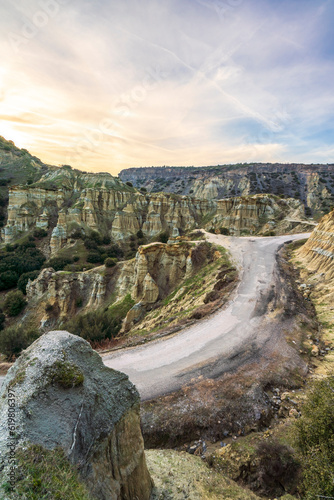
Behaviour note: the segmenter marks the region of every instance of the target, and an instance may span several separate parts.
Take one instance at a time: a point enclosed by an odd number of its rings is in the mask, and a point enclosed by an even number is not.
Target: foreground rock
[[[65,331],[56,331],[45,334],[25,351],[8,373],[1,390],[0,411],[0,453],[1,463],[5,466],[0,473],[0,484],[8,483],[11,477],[16,481],[21,480],[17,470],[10,476],[10,449],[7,442],[12,443],[12,450],[27,449],[32,445],[39,445],[48,450],[60,447],[70,462],[76,466],[82,479],[86,484],[93,498],[104,500],[132,499],[139,498],[143,500],[150,498],[152,482],[146,466],[139,416],[139,394],[126,375],[105,367],[99,355],[92,350],[88,342]],[[7,418],[9,405],[13,406],[12,416],[16,420],[9,423]],[[16,498],[15,494],[7,498]]]

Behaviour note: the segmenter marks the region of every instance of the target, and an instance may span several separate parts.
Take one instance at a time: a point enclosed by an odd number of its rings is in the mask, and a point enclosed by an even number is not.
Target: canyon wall
[[[120,262],[113,268],[98,267],[88,271],[72,273],[60,271],[56,273],[52,268],[44,269],[35,281],[29,281],[27,288],[28,310],[27,314],[32,316],[39,321],[41,327],[47,328],[54,327],[59,321],[65,321],[73,316],[78,312],[86,312],[92,309],[104,306],[112,301],[122,300],[129,293],[136,304],[127,321],[127,329],[133,321],[145,312],[146,307],[165,297],[195,270],[198,263],[193,263],[192,256],[195,247],[188,243],[174,244],[153,243],[139,248],[135,259]]]
[[[229,234],[235,235],[250,234],[278,234],[304,232],[313,229],[314,223],[306,219],[304,212],[304,208],[300,201],[293,199],[281,199],[278,197],[267,195],[253,195],[255,196],[237,197],[217,200],[217,211],[213,219],[206,225],[208,229],[212,226],[218,229],[221,227],[228,229]]]
[[[10,243],[33,228],[43,228],[49,232],[50,242],[50,254],[54,255],[72,240],[72,236],[77,228],[82,228],[87,235],[90,230],[95,230],[118,241],[125,240],[140,230],[150,239],[162,232],[172,232],[176,227],[181,233],[197,227],[223,226],[229,228],[232,234],[239,234],[243,231],[253,234],[272,230],[288,232],[300,229],[298,222],[306,222],[303,205],[297,200],[281,200],[276,196],[262,195],[216,200],[208,200],[165,193],[152,193],[148,195],[131,190],[127,191],[103,188],[87,188],[80,190],[71,190],[67,187],[56,190],[37,187],[18,187],[9,188],[8,220],[1,233],[3,243]],[[276,224],[284,219],[289,220],[289,224]]]
[[[322,275],[326,280],[330,280],[334,278],[334,211],[332,211],[322,218],[318,226],[314,230],[306,243],[302,246],[297,255],[302,261],[308,270],[315,271]]]
[[[114,190],[105,188],[87,188],[80,191],[73,191],[63,188],[56,190],[18,186],[9,189],[9,202],[7,223],[1,232],[3,243],[9,243],[30,230],[39,227],[50,231],[51,235],[50,246],[52,255],[56,253],[71,239],[71,233],[81,226],[84,230],[96,230],[104,234],[108,234],[116,240],[123,240],[142,229],[148,238],[154,237],[163,231],[172,231],[176,226],[181,232],[198,226],[204,217],[216,212],[216,202],[184,197],[161,193],[149,196],[133,191]]]
[[[215,167],[156,167],[132,168],[121,171],[119,176],[122,181],[131,183],[138,188],[144,188],[151,192],[161,191],[193,196],[206,199],[219,199],[234,196],[244,196],[263,193],[282,195],[299,199],[310,212],[320,213],[329,209],[334,203],[334,164],[313,164],[309,165],[299,164],[257,164],[220,165]]]

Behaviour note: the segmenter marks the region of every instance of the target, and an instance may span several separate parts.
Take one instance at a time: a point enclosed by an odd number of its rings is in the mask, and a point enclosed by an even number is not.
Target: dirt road
[[[230,303],[213,315],[183,330],[173,337],[152,342],[142,346],[114,353],[103,358],[105,365],[127,373],[130,379],[137,387],[144,401],[175,390],[199,376],[207,376],[214,377],[228,370],[232,370],[251,350],[253,344],[257,349],[268,340],[265,328],[261,328],[263,317],[262,309],[271,290],[277,250],[284,242],[308,237],[309,233],[262,238],[250,237],[227,237],[216,235],[208,235],[209,240],[229,248],[241,274],[241,280]]]
[[[207,233],[208,239],[229,249],[241,275],[241,280],[231,300],[225,307],[206,319],[201,320],[172,337],[152,342],[142,346],[115,352],[103,358],[105,365],[127,373],[130,379],[137,387],[144,401],[178,389],[185,384],[199,377],[214,377],[224,372],[231,370],[247,359],[249,353],[265,344],[268,339],[267,329],[262,327],[264,319],[260,310],[272,288],[273,274],[277,249],[285,242],[308,237],[309,233],[266,238],[248,237],[226,237]],[[4,378],[0,376],[0,386]]]

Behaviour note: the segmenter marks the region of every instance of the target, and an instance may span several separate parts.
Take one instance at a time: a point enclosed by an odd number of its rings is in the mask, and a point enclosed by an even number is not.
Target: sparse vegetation
[[[302,409],[302,417],[295,423],[296,433],[296,445],[302,457],[304,497],[310,500],[320,495],[327,496],[334,496],[334,382],[334,374],[321,380],[315,381],[311,389],[307,400]]]
[[[16,326],[12,326],[0,331],[0,351],[5,357],[9,361],[18,357],[23,349],[25,349],[40,336],[40,332],[35,328],[27,326],[18,325]]]
[[[15,291],[12,291],[7,294],[4,303],[4,312],[9,316],[15,317],[16,316],[21,312],[26,305],[27,303],[22,292],[19,290]]]
[[[92,344],[101,342],[107,339],[111,339],[117,336],[122,326],[122,322],[130,308],[134,305],[134,302],[128,294],[123,300],[105,310],[101,309],[77,315],[65,324],[64,328],[70,332],[79,336],[91,342]]]
[[[70,464],[63,451],[59,448],[52,450],[47,450],[39,445],[31,445],[27,448],[21,448],[17,450],[17,458],[20,472],[16,486],[16,495],[27,500],[92,500],[85,485],[80,481],[78,473],[74,466]],[[9,494],[9,485],[2,485],[3,492]],[[16,496],[10,496],[7,498],[16,498]]]
[[[57,384],[66,389],[76,387],[82,385],[84,381],[84,376],[82,372],[79,367],[70,363],[66,361],[58,361],[52,366],[49,374],[48,374],[51,378],[51,382]]]

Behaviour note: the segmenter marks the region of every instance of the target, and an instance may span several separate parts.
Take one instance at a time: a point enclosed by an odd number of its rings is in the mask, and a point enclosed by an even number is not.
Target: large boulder
[[[31,445],[39,445],[48,450],[53,450],[60,447],[69,461],[78,469],[80,477],[87,486],[93,498],[106,500],[131,499],[149,500],[152,488],[152,482],[146,466],[142,434],[140,429],[139,406],[140,399],[137,390],[125,374],[105,367],[100,356],[94,351],[86,341],[65,331],[53,331],[43,335],[26,350],[9,371],[2,386],[0,396],[0,461],[5,467],[0,473],[0,484],[6,482],[10,476],[10,449],[8,443],[15,443],[15,449],[27,449]],[[11,415],[15,415],[15,433],[8,418],[8,409]],[[14,407],[11,401],[15,399]]]

